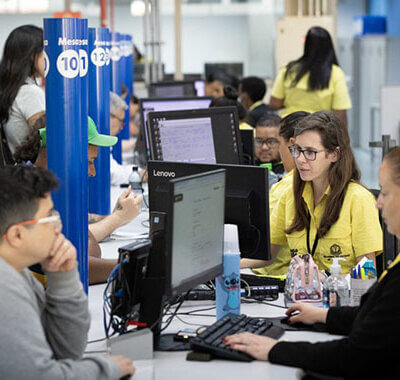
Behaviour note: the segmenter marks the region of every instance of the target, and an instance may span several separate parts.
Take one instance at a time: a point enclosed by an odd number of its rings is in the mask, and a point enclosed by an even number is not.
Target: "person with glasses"
[[[400,337],[399,321],[400,311],[400,255],[398,255],[388,268],[362,298],[360,306],[348,307],[319,308],[305,303],[297,303],[286,311],[289,324],[300,322],[309,325],[316,323],[324,323],[330,334],[342,335],[329,341],[313,343],[309,342],[286,342],[247,333],[227,337],[224,342],[234,349],[243,351],[259,360],[268,360],[272,363],[303,368],[308,372],[304,379],[399,379],[400,363],[398,359],[398,344]],[[376,207],[380,210],[389,232],[400,239],[400,148],[396,147],[385,156],[379,170],[379,182],[381,190],[376,202]],[[355,218],[359,219],[368,215],[362,212]],[[349,184],[345,197],[352,191]],[[367,235],[370,231],[366,229],[364,238],[368,239]],[[307,153],[311,159],[314,154]],[[361,198],[362,207],[366,205]],[[362,211],[358,206],[356,212]]]
[[[374,260],[376,254],[382,252],[382,231],[380,225],[378,212],[375,207],[375,199],[371,192],[360,184],[360,173],[350,146],[350,141],[347,129],[342,120],[329,111],[320,111],[303,118],[296,126],[293,144],[290,149],[296,165],[293,176],[293,186],[284,192],[275,206],[270,219],[271,248],[273,260],[282,245],[289,244],[290,255],[310,253],[319,269],[329,271],[333,256],[345,259],[341,263],[342,273],[348,273],[353,266],[364,257]],[[259,267],[264,266],[270,262],[247,259],[241,266]],[[289,256],[287,262],[291,261]]]
[[[129,108],[125,102],[120,96],[113,92],[110,92],[110,135],[115,136],[121,131],[124,126],[125,111]],[[129,177],[132,172],[132,165],[128,165],[120,164],[115,160],[111,153],[110,155],[110,165],[111,185],[118,186],[122,184],[127,184],[129,181]],[[141,177],[144,174],[142,170],[140,170]],[[132,150],[133,153],[133,147]]]
[[[284,169],[279,152],[279,126],[281,119],[279,116],[271,114],[260,119],[256,125],[254,142],[255,164],[258,166],[267,163],[272,163],[272,171],[276,174],[281,175],[284,173]]]
[[[3,348],[0,357],[0,378],[4,380],[25,379],[118,379],[122,376],[134,374],[134,368],[131,360],[121,356],[83,356],[86,346],[90,320],[87,297],[80,281],[77,269],[76,248],[63,236],[60,216],[54,208],[50,193],[57,188],[57,182],[52,172],[31,166],[16,165],[0,169],[0,321],[0,340]],[[27,267],[40,263],[47,277],[47,289],[43,288],[30,272]]]
[[[309,115],[309,113],[301,111],[298,111],[283,118],[279,125],[279,133],[278,137],[279,143],[279,153],[286,173],[279,182],[275,183],[269,190],[269,212],[271,216],[275,206],[283,193],[293,186],[293,176],[295,165],[294,159],[289,150],[289,147],[293,144],[295,129],[300,120]],[[267,266],[253,269],[253,273],[258,275],[278,278],[284,281],[291,257],[289,249],[287,244],[283,244],[280,248],[273,262]]]

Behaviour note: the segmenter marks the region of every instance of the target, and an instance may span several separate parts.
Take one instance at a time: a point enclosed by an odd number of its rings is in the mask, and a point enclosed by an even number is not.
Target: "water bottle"
[[[333,307],[348,306],[350,303],[349,291],[349,287],[348,283],[345,278],[341,275],[341,267],[338,260],[346,260],[342,258],[333,258],[333,263],[330,268],[331,275],[327,278],[324,284],[323,301],[324,307]]]
[[[259,166],[268,168],[268,181],[269,189],[271,188],[273,184],[277,183],[279,180],[280,179],[278,175],[272,171],[272,163],[264,163]]]
[[[141,177],[138,171],[138,167],[137,166],[133,166],[132,169],[132,171],[129,177],[129,185],[131,186],[131,190],[133,194],[142,194],[143,190],[142,189],[142,182]]]
[[[217,321],[229,313],[240,314],[240,254],[238,240],[238,231],[236,225],[225,225],[224,234],[223,274],[216,278],[216,299]]]

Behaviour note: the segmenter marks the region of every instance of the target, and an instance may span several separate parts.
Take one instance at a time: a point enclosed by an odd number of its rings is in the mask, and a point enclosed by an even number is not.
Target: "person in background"
[[[238,115],[239,119],[239,129],[252,129],[245,121],[247,116],[247,112],[245,108],[238,100],[238,93],[236,89],[230,85],[226,85],[223,90],[224,94],[223,96],[215,98],[212,100],[209,107],[222,107],[233,106],[237,108]]]
[[[3,127],[7,141],[11,154],[14,154],[16,147],[22,143],[27,137],[31,127],[37,118],[45,112],[45,94],[42,88],[37,84],[37,78],[44,77],[45,63],[43,41],[43,29],[32,25],[23,25],[13,30],[8,37],[5,43],[2,57],[0,63],[0,123]]]
[[[4,380],[25,379],[38,379],[49,380],[65,378],[73,379],[116,380],[125,375],[132,375],[135,370],[131,360],[122,356],[84,356],[90,322],[87,297],[80,281],[77,269],[76,248],[63,236],[60,216],[54,207],[50,194],[58,185],[52,172],[31,166],[16,165],[0,169],[0,297],[1,301],[0,314],[0,339],[4,348],[0,357],[0,378]],[[27,269],[34,264],[41,264],[47,278],[47,287],[45,290]]]
[[[284,171],[284,166],[281,159],[279,151],[279,127],[281,120],[280,116],[270,114],[259,120],[256,126],[254,143],[255,151],[255,164],[258,166],[267,163],[272,163],[272,171],[276,174],[283,175]]]
[[[129,140],[122,140],[122,152],[128,152],[133,153],[138,135],[139,135],[140,122],[139,115],[139,100],[133,93],[130,97],[129,108],[129,132],[130,136]]]
[[[268,360],[272,363],[302,368],[314,372],[315,378],[321,378],[320,374],[349,379],[397,379],[400,371],[398,356],[400,301],[398,295],[400,291],[400,254],[396,258],[388,268],[362,298],[360,306],[348,307],[319,308],[305,303],[296,303],[286,311],[289,324],[301,322],[305,324],[324,323],[330,334],[341,335],[346,337],[326,342],[313,343],[305,342],[286,342],[246,333],[225,337],[224,342],[232,348],[242,351],[259,360]],[[376,203],[389,231],[400,239],[400,148],[397,147],[386,155],[379,170],[379,181],[381,190]],[[357,218],[363,218],[362,214]],[[363,222],[369,223],[368,219]]]
[[[231,86],[237,90],[238,86],[238,79],[224,72],[218,71],[207,76],[205,86],[205,96],[210,96],[214,98],[218,98],[224,96],[224,86]]]
[[[320,27],[312,27],[307,33],[305,42],[303,55],[298,59],[291,62],[279,72],[274,84],[270,101],[270,107],[275,110],[284,109],[281,113],[282,117],[294,112],[299,111],[315,112],[322,110],[331,110],[347,124],[347,114],[346,110],[351,108],[351,101],[347,90],[345,74],[339,66],[331,37],[328,31]]]
[[[267,89],[266,85],[263,79],[253,76],[244,78],[240,82],[239,87],[239,91],[240,99],[242,103],[248,111],[248,116],[247,123],[255,128],[258,122],[268,114],[272,112],[268,105],[263,102]]]
[[[382,232],[377,211],[374,205],[375,199],[371,192],[360,184],[360,173],[350,146],[350,140],[347,129],[342,120],[329,111],[320,111],[305,117],[298,122],[295,129],[294,144],[290,147],[292,155],[295,159],[296,166],[293,176],[293,186],[282,194],[274,208],[270,220],[271,248],[273,260],[282,245],[288,244],[291,254],[302,254],[310,253],[319,269],[329,271],[332,263],[332,256],[341,258],[342,273],[346,274],[364,257],[375,261],[375,255],[382,252]],[[242,267],[263,267],[271,262],[261,260],[242,259]]]
[[[110,92],[110,135],[115,136],[121,131],[124,125],[124,117],[127,106],[124,100],[114,92]],[[132,172],[132,165],[122,165],[117,162],[110,153],[110,163],[111,185],[118,186],[122,184],[127,184],[129,181],[129,177]],[[141,176],[143,175],[142,169],[140,172]]]
[[[139,134],[140,123],[139,104],[139,98],[132,94],[130,100],[129,108],[130,110],[130,136],[136,138]]]
[[[298,111],[283,118],[280,123],[279,128],[279,133],[278,137],[279,143],[279,153],[286,173],[278,183],[273,184],[269,191],[269,214],[272,215],[274,207],[278,202],[281,196],[293,186],[293,176],[295,165],[295,161],[290,152],[289,147],[294,144],[295,129],[299,121],[310,114],[306,112]],[[276,256],[275,260],[269,265],[264,267],[252,269],[253,273],[263,276],[277,277],[283,280],[282,276],[286,276],[287,271],[291,259],[291,255],[287,244],[283,244]]]

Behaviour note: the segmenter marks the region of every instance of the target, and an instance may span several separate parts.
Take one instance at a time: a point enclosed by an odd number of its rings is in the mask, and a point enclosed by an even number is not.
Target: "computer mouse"
[[[299,313],[300,312],[296,311],[287,316],[283,318],[282,318],[280,322],[284,324],[290,324],[289,321],[290,318],[299,314]]]

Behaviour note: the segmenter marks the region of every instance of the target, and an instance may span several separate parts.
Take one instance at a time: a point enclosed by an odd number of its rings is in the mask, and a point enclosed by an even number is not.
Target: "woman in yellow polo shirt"
[[[301,111],[314,112],[322,110],[331,110],[347,124],[347,117],[346,110],[351,108],[351,103],[346,84],[345,76],[338,63],[331,37],[328,31],[320,27],[312,27],[307,34],[305,43],[303,56],[296,60],[289,63],[284,69],[279,72],[274,84],[270,101],[270,107],[274,109],[280,109],[285,108],[280,115],[283,117],[296,111]]]
[[[268,360],[272,363],[302,368],[321,374],[348,379],[399,379],[400,363],[398,359],[398,343],[400,339],[399,319],[400,311],[400,255],[398,255],[388,269],[362,298],[360,306],[354,307],[334,307],[329,309],[316,307],[302,302],[297,303],[286,311],[289,323],[301,322],[307,324],[324,323],[329,333],[345,337],[324,342],[311,343],[307,342],[284,342],[262,336],[245,333],[234,335],[224,339],[224,343],[235,349],[245,352],[259,360]],[[381,190],[377,203],[389,231],[400,239],[400,148],[396,148],[385,157],[379,171],[379,181]],[[313,378],[328,378],[314,374]],[[297,311],[297,315],[292,314]]]
[[[291,255],[311,253],[319,269],[329,270],[333,257],[340,257],[346,260],[341,262],[343,273],[347,273],[363,256],[374,259],[376,253],[382,252],[382,233],[373,195],[359,183],[360,174],[351,149],[347,129],[340,119],[328,111],[320,111],[303,118],[297,125],[294,144],[290,147],[292,154],[295,158],[296,168],[293,175],[293,187],[286,190],[280,198],[274,209],[270,220],[271,250],[274,258],[281,245],[288,244]],[[241,267],[265,267],[266,261],[244,260]]]
[[[284,194],[293,184],[293,174],[295,166],[294,160],[288,148],[293,144],[295,131],[296,126],[300,120],[309,115],[309,113],[301,111],[298,111],[287,116],[281,120],[279,127],[279,153],[286,173],[279,182],[275,183],[270,189],[269,194],[269,211],[271,216],[274,208],[283,193]],[[271,264],[265,267],[253,269],[253,272],[258,275],[271,276],[279,277],[286,275],[287,269],[291,258],[287,244],[286,244],[281,247],[274,260]]]

